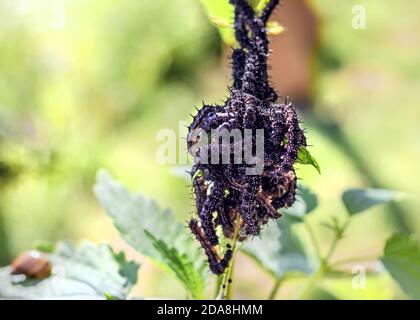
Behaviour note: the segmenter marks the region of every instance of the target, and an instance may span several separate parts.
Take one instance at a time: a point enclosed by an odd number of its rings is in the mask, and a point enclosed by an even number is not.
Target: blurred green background
[[[209,103],[218,102],[226,96],[229,82],[229,48],[224,45],[198,0],[120,0],[0,0],[0,265],[6,265],[21,251],[34,246],[39,241],[55,242],[63,239],[105,241],[131,252],[118,238],[117,233],[96,200],[92,191],[96,170],[105,168],[130,189],[154,198],[162,207],[171,207],[181,221],[186,220],[193,209],[188,182],[177,167],[160,165],[156,160],[156,133],[164,127],[178,131],[179,121],[189,121],[189,113],[204,100]],[[420,10],[420,2],[407,0],[385,4],[380,0],[350,1],[314,0],[306,3],[319,18],[319,37],[311,59],[311,102],[301,106],[302,118],[308,129],[311,151],[322,167],[322,176],[310,168],[300,168],[299,177],[320,196],[320,206],[311,218],[316,226],[328,215],[344,213],[339,197],[343,190],[350,187],[383,187],[407,192],[409,198],[400,204],[377,209],[356,219],[337,252],[337,258],[380,254],[385,240],[395,229],[417,233],[420,228],[419,206],[420,114],[420,21],[417,14]],[[373,277],[365,290],[352,289],[350,280],[326,280],[321,286],[339,298],[397,298],[402,295],[388,276]],[[273,281],[245,257],[239,257],[234,295],[239,298],[265,298]],[[173,280],[144,262],[140,275],[140,283],[135,293],[145,296],[185,297]],[[352,28],[352,7],[361,3],[367,10],[367,29],[358,31]],[[272,56],[272,74],[282,74],[274,59],[282,59],[282,51]],[[327,245],[330,234],[319,225],[315,231]],[[287,298],[293,290],[293,282],[278,294],[280,298]],[[283,34],[274,40],[281,44]],[[292,32],[285,22],[286,33]]]

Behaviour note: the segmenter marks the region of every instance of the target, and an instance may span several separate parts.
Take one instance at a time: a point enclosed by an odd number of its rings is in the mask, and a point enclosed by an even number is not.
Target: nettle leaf
[[[387,270],[405,292],[414,299],[420,299],[420,248],[418,243],[408,235],[395,234],[386,243],[383,256],[381,260]]]
[[[201,0],[213,24],[217,27],[220,34],[224,42],[229,45],[234,45],[235,41],[233,25],[233,21],[234,13],[233,7],[228,0]],[[267,33],[270,35],[278,35],[284,31],[284,27],[275,21],[271,21],[267,23]],[[249,0],[250,5],[256,10],[259,11],[263,9],[268,0]]]
[[[232,5],[230,5],[229,1],[219,0],[201,0],[209,16],[211,21],[218,27],[218,30],[224,42],[229,45],[234,45],[235,41],[232,25],[233,27],[233,20],[234,14]]]
[[[160,252],[168,265],[174,272],[179,279],[184,283],[188,290],[192,295],[192,297],[196,299],[200,299],[204,297],[205,285],[200,272],[195,269],[192,262],[188,258],[185,254],[181,254],[174,248],[169,246],[164,242],[155,238],[154,236],[147,231],[145,231],[146,234],[151,240],[156,249]]]
[[[312,264],[309,260],[305,253],[301,240],[292,232],[291,228],[292,224],[282,218],[276,221],[271,221],[266,225],[260,238],[256,237],[246,241],[242,248],[244,252],[255,260],[265,269],[278,278],[282,277],[289,272],[302,272],[306,274],[312,273],[314,269]]]
[[[378,205],[387,203],[397,199],[401,197],[403,193],[394,191],[382,189],[347,189],[342,195],[342,200],[349,214],[352,215],[359,213],[372,207]]]
[[[318,199],[315,193],[314,193],[308,188],[302,184],[298,184],[296,195],[296,199],[293,205],[289,208],[284,211],[286,219],[293,223],[300,223],[304,221],[304,215],[308,214],[314,210],[318,205]]]
[[[306,147],[301,146],[299,149],[298,154],[298,158],[296,162],[300,164],[307,165],[311,165],[317,170],[319,174],[321,174],[321,170],[319,165],[317,161],[310,153]]]
[[[156,202],[141,195],[129,193],[123,186],[113,180],[110,175],[101,170],[97,176],[97,181],[94,187],[96,195],[100,202],[114,222],[123,239],[141,254],[149,258],[158,266],[180,280],[186,289],[196,298],[201,298],[201,292],[192,288],[204,287],[207,274],[205,270],[205,262],[204,258],[195,242],[186,230],[184,225],[176,222],[172,213],[168,210],[161,210]],[[183,265],[191,265],[198,278],[194,278],[195,284],[191,284],[188,277],[180,276],[179,269],[179,257],[182,257]]]
[[[114,299],[126,299],[132,287],[137,281],[138,264],[126,260],[123,253],[115,254],[109,245],[104,244],[96,245],[89,242],[83,242],[78,249],[68,243],[61,243],[53,253],[47,255],[52,267],[52,276],[42,280],[27,279],[22,275],[11,275],[11,267],[0,269],[0,298],[11,299],[103,299],[110,296]]]

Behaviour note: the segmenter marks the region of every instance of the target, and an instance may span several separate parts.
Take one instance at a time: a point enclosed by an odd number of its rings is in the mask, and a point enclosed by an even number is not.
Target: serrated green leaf
[[[234,12],[233,7],[228,0],[201,0],[213,24],[218,27],[218,30],[224,42],[229,45],[233,45],[235,41],[233,26],[233,22]],[[278,35],[284,31],[284,27],[276,22],[269,22],[267,25],[267,31],[269,35]],[[250,5],[257,11],[261,11],[264,7],[268,0],[249,0]]]
[[[408,235],[394,234],[386,243],[383,256],[381,260],[387,270],[404,291],[410,296],[415,299],[420,299],[420,248],[418,243]]]
[[[267,270],[278,278],[289,272],[302,272],[307,274],[312,273],[314,269],[305,252],[301,241],[291,230],[291,224],[285,219],[281,218],[277,221],[270,221],[265,227],[260,238],[255,237],[245,242],[242,249],[245,253],[253,258],[259,263],[261,267]]]
[[[225,43],[229,45],[234,45],[235,41],[233,30],[232,28],[226,28],[225,26],[233,25],[233,19],[234,15],[233,8],[229,3],[229,1],[217,0],[201,0],[211,20],[218,28],[220,35]],[[223,26],[219,23],[223,20]]]
[[[347,189],[342,195],[342,200],[349,214],[352,215],[359,213],[372,207],[378,205],[387,203],[397,199],[403,194],[395,191],[380,189]]]
[[[169,267],[176,275],[182,282],[186,288],[191,294],[194,299],[203,299],[204,295],[205,286],[205,282],[202,277],[200,272],[195,269],[192,263],[185,254],[180,254],[174,247],[169,247],[166,243],[161,240],[156,239],[152,234],[145,230],[147,236],[151,239],[155,248],[159,251]]]
[[[123,254],[116,255],[108,245],[102,244],[97,246],[88,242],[83,242],[78,249],[67,243],[63,243],[58,246],[54,253],[47,255],[53,270],[51,277],[41,280],[26,279],[21,275],[11,275],[10,267],[0,269],[0,298],[13,299],[46,299],[50,298],[73,299],[103,299],[107,296],[111,296],[115,299],[126,299],[132,287],[137,281],[138,264],[126,260]],[[130,273],[125,272],[130,269]]]
[[[172,213],[168,210],[162,210],[153,200],[143,197],[142,195],[129,193],[123,186],[113,180],[110,175],[103,171],[97,174],[97,181],[94,187],[95,193],[100,202],[114,222],[123,239],[141,254],[147,257],[158,266],[180,280],[186,288],[191,289],[190,284],[184,282],[185,278],[180,277],[168,262],[168,258],[163,252],[161,246],[156,247],[156,241],[153,241],[148,234],[153,236],[157,241],[161,241],[165,244],[170,244],[170,247],[176,250],[177,254],[183,256],[183,263],[191,263],[196,273],[200,275],[203,283],[207,276],[205,269],[205,261],[200,249],[186,229],[184,225],[175,221]]]
[[[311,165],[317,170],[319,174],[321,174],[321,170],[319,165],[317,161],[310,153],[306,147],[301,146],[299,149],[298,154],[298,158],[296,162],[300,164],[307,165]]]
[[[318,199],[316,195],[308,188],[302,184],[298,184],[296,195],[296,199],[292,206],[285,210],[285,218],[289,219],[290,223],[299,223],[304,221],[304,216],[313,211],[317,207],[318,203]]]

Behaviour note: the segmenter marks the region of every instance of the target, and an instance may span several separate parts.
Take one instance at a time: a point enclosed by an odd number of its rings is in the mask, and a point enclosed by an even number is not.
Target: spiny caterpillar
[[[224,105],[205,105],[200,109],[190,125],[187,145],[190,152],[196,160],[205,153],[206,161],[195,161],[191,174],[198,218],[192,218],[189,224],[190,229],[200,243],[206,253],[211,271],[216,274],[224,273],[232,256],[232,249],[229,245],[222,257],[218,252],[219,239],[215,230],[220,225],[225,237],[232,239],[235,228],[235,221],[239,221],[239,240],[243,241],[250,236],[259,236],[263,225],[270,219],[276,219],[280,217],[279,209],[289,207],[295,202],[296,180],[294,165],[298,157],[298,148],[306,146],[306,139],[294,107],[290,102],[279,103],[277,93],[269,84],[267,68],[268,47],[269,43],[266,31],[266,23],[280,0],[270,0],[258,15],[245,0],[229,0],[234,7],[234,24],[235,36],[238,46],[232,50],[232,87],[228,89],[230,94]],[[192,148],[201,138],[195,134],[197,128],[207,133],[223,130],[240,130],[243,134],[247,130],[263,129],[264,147],[262,173],[250,175],[245,170],[251,166],[246,163],[231,163],[225,164],[213,163],[208,151],[215,147],[223,147],[218,139],[200,147],[197,152],[191,152]],[[234,143],[229,141],[228,148],[230,156],[234,156]],[[252,135],[251,140],[252,149],[256,149],[257,139]],[[246,148],[244,140],[241,147]]]

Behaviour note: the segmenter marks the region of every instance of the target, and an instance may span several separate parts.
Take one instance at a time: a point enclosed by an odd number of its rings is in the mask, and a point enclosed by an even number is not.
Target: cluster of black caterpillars
[[[258,15],[246,0],[229,0],[234,7],[234,29],[238,46],[232,50],[232,72],[233,82],[228,99],[223,105],[216,106],[204,105],[198,112],[189,128],[190,133],[199,128],[206,131],[223,129],[264,129],[264,167],[261,175],[247,175],[245,171],[249,164],[215,164],[195,163],[191,173],[198,217],[191,220],[189,226],[205,251],[211,271],[216,274],[224,273],[232,256],[232,250],[229,246],[222,257],[218,250],[219,239],[216,233],[217,226],[221,226],[225,237],[232,238],[235,230],[235,222],[240,221],[239,240],[244,240],[248,237],[260,235],[261,228],[270,218],[275,219],[280,217],[279,209],[290,207],[295,200],[296,182],[294,164],[298,157],[299,148],[306,145],[306,140],[293,105],[286,101],[279,103],[278,96],[269,83],[267,71],[268,41],[266,30],[267,21],[280,0],[270,0]],[[194,138],[189,135],[187,147],[191,148]]]

